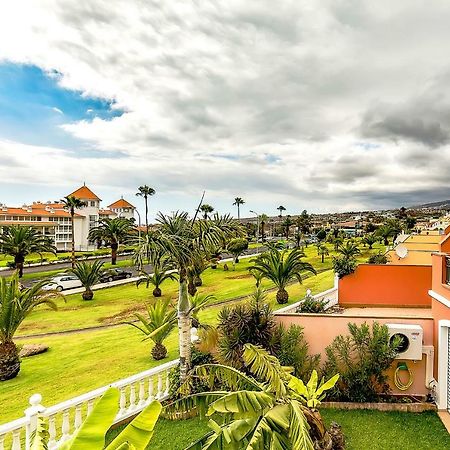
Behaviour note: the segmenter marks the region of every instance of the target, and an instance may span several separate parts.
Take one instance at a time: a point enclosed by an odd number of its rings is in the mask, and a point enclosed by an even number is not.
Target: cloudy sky
[[[222,212],[233,212],[233,198],[244,197],[243,215],[251,209],[273,215],[281,203],[289,212],[385,208],[449,198],[450,140],[450,1],[380,0],[263,1],[225,0],[220,1],[86,0],[4,0],[0,7],[0,202],[17,205],[34,200],[58,199],[85,181],[107,204],[123,195],[136,204],[135,187],[147,183],[158,191],[152,202],[152,215],[158,210],[192,209],[206,189],[206,201]]]

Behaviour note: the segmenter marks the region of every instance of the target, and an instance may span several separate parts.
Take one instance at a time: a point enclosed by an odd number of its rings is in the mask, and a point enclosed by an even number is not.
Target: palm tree
[[[25,259],[29,254],[36,253],[41,254],[45,252],[50,252],[56,254],[56,249],[49,237],[42,234],[36,229],[30,226],[11,225],[3,227],[3,231],[0,235],[0,251],[5,254],[12,256],[14,259],[15,268],[18,270],[19,278],[23,277],[23,268]]]
[[[140,323],[138,324],[129,321],[128,324],[136,328],[147,336],[143,340],[151,339],[154,343],[151,353],[154,360],[159,360],[164,359],[167,355],[167,349],[163,344],[164,341],[175,328],[177,324],[177,313],[175,308],[170,303],[169,299],[165,300],[159,299],[153,304],[146,306],[147,312],[147,317],[142,316],[141,314],[135,313],[135,316]]]
[[[282,212],[287,210],[286,209],[284,206],[280,205],[277,209],[279,212],[279,217],[282,217]]]
[[[325,397],[326,391],[332,389],[338,380],[340,375],[336,375],[327,381],[323,379],[319,382],[317,371],[313,371],[309,381],[306,386],[302,380],[290,374],[291,371],[281,365],[277,358],[271,355],[263,348],[248,343],[244,347],[243,357],[246,369],[245,373],[229,366],[217,364],[208,364],[196,366],[191,373],[187,384],[193,386],[205,386],[211,390],[186,396],[166,406],[166,413],[175,418],[182,412],[191,414],[207,409],[207,416],[221,416],[222,420],[218,423],[211,418],[208,422],[212,430],[187,449],[204,448],[222,450],[230,448],[237,449],[306,450],[334,448],[332,437],[328,432],[317,408]],[[214,391],[218,386],[224,387],[219,391]]]
[[[362,242],[366,245],[368,245],[368,249],[372,249],[373,246],[378,240],[377,236],[373,233],[368,233],[370,234],[367,234],[363,237]]]
[[[92,228],[89,232],[89,239],[94,241],[97,240],[105,241],[111,247],[111,261],[112,265],[116,265],[117,257],[117,251],[120,243],[126,242],[131,236],[131,235],[135,230],[133,223],[128,219],[120,217],[110,218],[101,219],[98,226]]]
[[[301,272],[307,271],[316,274],[316,271],[310,263],[301,261],[305,256],[304,252],[299,249],[295,249],[290,252],[286,250],[280,251],[275,248],[271,248],[271,250],[263,254],[252,260],[253,264],[249,269],[256,272],[260,272],[263,276],[273,282],[276,286],[278,290],[276,296],[277,302],[281,304],[288,303],[289,295],[285,288],[291,281],[296,280],[301,284],[302,280]]]
[[[202,206],[201,204],[200,211],[204,212],[203,213],[203,217],[205,220],[209,218],[208,214],[211,214],[214,210],[214,209],[211,205],[207,204],[203,204]]]
[[[359,249],[357,244],[351,241],[347,241],[345,244],[346,245],[342,244],[338,247],[338,253],[342,255],[344,257],[348,259],[354,259],[356,256],[361,254],[361,250]]]
[[[136,284],[138,288],[141,283],[146,283],[146,289],[151,285],[155,286],[151,294],[155,297],[161,297],[162,293],[160,286],[161,286],[163,282],[169,279],[172,280],[176,280],[176,274],[170,271],[172,267],[167,258],[163,257],[158,260],[154,259],[152,263],[153,273],[149,274],[144,271],[140,273],[141,277]]]
[[[94,293],[91,288],[99,282],[102,272],[103,265],[104,263],[100,261],[96,261],[91,264],[85,261],[80,261],[76,263],[75,268],[71,269],[70,272],[77,276],[80,281],[85,289],[85,290],[82,294],[82,298],[87,301],[93,299]]]
[[[146,230],[147,234],[149,230],[148,215],[148,198],[156,193],[156,191],[152,188],[147,185],[143,185],[138,188],[138,193],[137,191],[136,196],[143,197],[145,202],[145,214]]]
[[[75,234],[74,222],[75,210],[80,209],[88,205],[87,203],[76,197],[72,196],[66,196],[61,201],[65,209],[69,211],[71,218],[71,262],[72,270],[75,266],[75,238],[74,234]]]
[[[189,273],[192,273],[192,268],[198,258],[206,258],[214,249],[221,248],[228,239],[240,236],[244,234],[242,226],[228,215],[224,216],[214,215],[212,219],[204,220],[190,219],[187,212],[177,212],[169,216],[159,214],[157,219],[159,223],[159,234],[158,241],[161,248],[168,255],[168,259],[178,271],[179,290],[177,311],[178,317],[180,364],[180,378],[184,380],[191,363],[191,344],[190,340],[191,318],[191,306],[188,294]]]
[[[377,228],[376,235],[383,239],[384,245],[387,246],[389,245],[389,238],[395,235],[395,230],[388,224],[382,224],[378,229]]]
[[[292,220],[290,216],[287,216],[283,223],[283,226],[285,230],[285,234],[287,241],[289,238],[289,236],[290,228],[293,224],[294,226],[294,221]]]
[[[325,244],[320,244],[322,243],[318,244],[318,253],[321,257],[321,262],[324,263],[324,257],[329,255],[329,251]]]
[[[17,271],[9,280],[5,277],[0,277],[0,381],[4,381],[16,377],[20,370],[20,362],[18,349],[13,340],[14,335],[18,328],[29,313],[38,306],[45,304],[55,311],[57,307],[53,300],[62,297],[59,293],[51,291],[45,291],[41,288],[47,283],[46,279],[36,283],[30,288],[22,289],[19,280]]]
[[[245,202],[242,198],[238,197],[237,196],[234,200],[233,206],[237,206],[238,216],[238,221],[240,218],[240,205],[243,205]]]
[[[261,228],[261,239],[264,243],[265,237],[265,226],[268,222],[268,216],[265,214],[261,214],[259,217],[259,221]]]
[[[197,293],[193,296],[191,296],[190,300],[191,306],[190,310],[192,321],[192,326],[196,328],[205,327],[207,326],[201,324],[199,318],[199,313],[209,305],[212,301],[217,300],[215,296],[211,294],[205,295],[200,295]]]

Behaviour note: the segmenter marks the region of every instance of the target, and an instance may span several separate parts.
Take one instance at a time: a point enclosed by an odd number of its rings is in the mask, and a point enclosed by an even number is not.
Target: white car
[[[46,285],[42,286],[44,290],[52,290],[61,291],[74,288],[82,287],[81,281],[74,275],[63,275],[52,278]]]

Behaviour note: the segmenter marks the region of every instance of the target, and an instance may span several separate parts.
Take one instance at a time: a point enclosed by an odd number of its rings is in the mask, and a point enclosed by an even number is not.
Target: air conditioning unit
[[[423,330],[420,325],[404,324],[385,324],[388,328],[391,339],[392,341],[396,335],[402,339],[396,359],[409,360],[413,360],[417,361],[422,359],[423,334]]]

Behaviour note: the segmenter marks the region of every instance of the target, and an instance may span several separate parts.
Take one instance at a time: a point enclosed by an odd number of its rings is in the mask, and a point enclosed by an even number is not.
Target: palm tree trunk
[[[237,204],[238,214],[238,221],[240,218],[240,208],[239,204]]]
[[[74,228],[74,211],[72,208],[70,212],[71,216],[71,241],[71,253],[72,251],[71,258],[71,264],[73,270],[75,267],[75,247]]]
[[[16,255],[14,259],[15,267],[18,272],[19,278],[22,278],[23,274],[24,260],[25,259],[24,257],[20,255]]]
[[[187,289],[187,279],[185,270],[181,269],[180,272],[179,291],[178,310],[179,345],[180,363],[180,379],[182,383],[185,380],[191,365],[191,341],[190,337],[191,323],[191,318],[189,312],[189,301]]]
[[[118,243],[111,243],[111,261],[112,265],[116,265],[117,257],[117,255]]]
[[[148,216],[148,198],[149,197],[145,196],[145,214],[146,224],[146,228],[147,236],[149,231]]]
[[[0,381],[4,381],[12,379],[16,377],[20,370],[20,362],[19,353],[16,345],[11,341],[7,341],[0,344]]]
[[[322,253],[321,258],[321,262],[324,263],[324,253]]]

